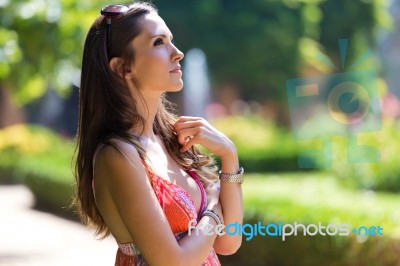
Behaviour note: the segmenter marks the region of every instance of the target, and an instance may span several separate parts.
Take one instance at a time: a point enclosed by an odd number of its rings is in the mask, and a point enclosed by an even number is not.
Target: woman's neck
[[[144,118],[144,123],[143,128],[139,127],[135,127],[130,129],[137,134],[141,134],[141,138],[146,138],[153,139],[156,135],[153,130],[153,126],[155,118],[158,108],[160,104],[161,97],[161,93],[159,92],[150,91],[146,92],[147,91],[142,91],[143,99],[136,99],[138,113]]]

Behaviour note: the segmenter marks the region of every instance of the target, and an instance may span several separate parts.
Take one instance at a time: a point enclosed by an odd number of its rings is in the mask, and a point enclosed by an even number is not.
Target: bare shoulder
[[[130,184],[134,185],[134,187],[149,187],[147,175],[143,166],[142,161],[136,148],[132,145],[121,140],[113,139],[112,141],[112,145],[104,145],[98,152],[96,156],[95,170],[96,184],[96,189],[100,183],[103,188],[98,188],[104,191],[103,189],[108,190],[111,194],[116,193]]]
[[[102,161],[104,163],[111,163],[115,161],[116,160],[124,159],[128,159],[132,163],[140,163],[141,159],[137,150],[134,146],[128,143],[118,139],[114,139],[111,141],[112,145],[104,145],[104,147],[99,150],[96,160]]]

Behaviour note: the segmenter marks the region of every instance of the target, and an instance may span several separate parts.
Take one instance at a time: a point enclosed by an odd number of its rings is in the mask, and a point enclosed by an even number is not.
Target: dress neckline
[[[204,188],[198,176],[193,170],[188,170],[188,169],[184,171],[188,173],[191,178],[194,179],[197,185],[200,189],[201,197],[201,201],[199,210],[197,212],[197,217],[200,218],[202,213],[205,208],[206,201],[206,197]],[[179,185],[172,182],[166,179],[155,173],[147,163],[143,160],[143,164],[146,170],[151,176],[151,177],[155,177],[162,182],[166,183],[169,185],[175,186],[177,188],[187,195],[190,200],[192,201],[193,205],[193,206],[197,207],[194,203],[193,197],[191,196],[189,192]]]

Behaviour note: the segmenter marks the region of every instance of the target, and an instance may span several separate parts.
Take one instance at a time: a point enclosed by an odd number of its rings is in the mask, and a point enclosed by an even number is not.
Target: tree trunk
[[[14,103],[10,93],[8,90],[0,85],[0,129],[14,124],[21,123],[25,122],[25,115],[22,109],[20,108]]]

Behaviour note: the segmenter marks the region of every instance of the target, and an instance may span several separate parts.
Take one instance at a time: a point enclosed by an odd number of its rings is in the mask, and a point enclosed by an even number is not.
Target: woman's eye
[[[163,40],[160,38],[159,38],[154,42],[154,46],[157,46],[163,44]]]

